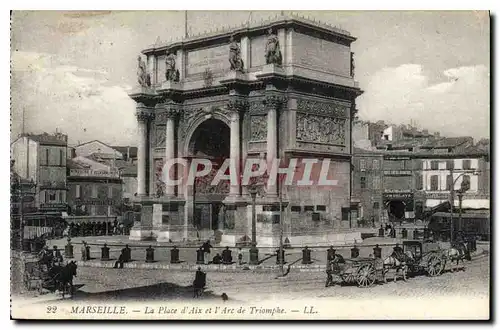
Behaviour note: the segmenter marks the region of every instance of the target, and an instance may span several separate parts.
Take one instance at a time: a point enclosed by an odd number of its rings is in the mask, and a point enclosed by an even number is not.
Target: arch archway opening
[[[217,173],[226,160],[230,157],[230,129],[228,125],[221,120],[210,118],[201,123],[194,132],[189,142],[188,153],[188,157],[206,159],[210,160],[212,164],[212,168],[210,173],[202,177],[196,177],[192,191],[192,197],[194,202],[193,217],[193,224],[197,229],[206,230],[215,230],[229,227],[225,225],[225,219],[224,208],[222,202],[228,195],[230,183],[229,180],[222,180],[216,185],[212,184]],[[198,171],[202,169],[204,165],[199,165]],[[227,169],[225,174],[229,174]]]
[[[401,222],[405,217],[405,212],[406,206],[404,202],[399,200],[395,200],[388,203],[388,213],[391,220],[392,221],[396,221]]]

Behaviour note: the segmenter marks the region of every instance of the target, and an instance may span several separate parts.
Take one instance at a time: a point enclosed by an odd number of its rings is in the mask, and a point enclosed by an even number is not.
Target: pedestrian
[[[220,264],[222,260],[222,259],[219,253],[217,253],[214,257],[212,263],[215,264]]]
[[[124,265],[125,259],[126,250],[124,247],[121,251],[121,255],[120,253],[118,260],[115,262],[114,267],[114,268],[118,268],[118,266],[119,264],[119,268],[122,269]]]
[[[208,261],[211,250],[210,249],[214,247],[210,245],[210,240],[208,240],[202,245],[201,249],[203,250],[204,256],[204,261],[207,265],[208,263]]]
[[[81,242],[84,244],[82,244],[81,253],[81,259],[82,261],[86,261],[87,259],[87,254],[86,243],[85,241]]]
[[[241,249],[241,246],[238,250],[238,261],[239,265],[242,265],[243,261],[242,247]]]
[[[372,226],[372,228],[375,228],[375,218],[373,215],[371,218]]]

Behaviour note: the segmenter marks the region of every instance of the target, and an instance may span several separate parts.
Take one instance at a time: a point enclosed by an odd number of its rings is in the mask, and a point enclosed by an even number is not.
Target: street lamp
[[[258,191],[256,183],[252,183],[248,188],[248,192],[250,193],[252,200],[252,232],[250,254],[250,258],[249,263],[252,265],[257,265],[259,261],[258,258],[258,252],[256,238],[256,198]]]
[[[25,227],[24,210],[24,202],[26,197],[31,197],[29,200],[33,201],[33,196],[32,196],[31,189],[35,187],[37,185],[33,182],[32,178],[28,183],[24,183],[24,185],[19,179],[18,188],[20,200],[20,233],[19,237],[20,243],[20,250],[23,251],[25,250],[24,227]],[[30,191],[28,192],[23,191],[23,186],[24,186],[30,189]]]
[[[450,206],[450,243],[452,242],[453,238],[453,225],[454,203],[454,196],[455,192],[454,187],[459,178],[466,174],[471,174],[476,175],[480,172],[476,171],[472,170],[473,171],[465,171],[459,175],[458,175],[456,179],[453,180],[450,188],[450,197],[451,201]],[[462,209],[462,203],[463,193],[471,187],[465,186],[463,181],[461,187],[457,192],[459,199],[459,225],[460,225]],[[453,169],[451,169],[450,172],[452,179],[453,179]]]

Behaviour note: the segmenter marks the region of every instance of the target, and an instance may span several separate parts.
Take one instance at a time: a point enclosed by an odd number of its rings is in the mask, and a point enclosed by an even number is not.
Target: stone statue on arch
[[[244,70],[244,66],[243,61],[241,58],[241,51],[240,46],[233,35],[231,35],[230,40],[229,51],[230,49],[229,54],[230,70],[233,71],[243,72]]]
[[[266,64],[271,64],[282,65],[282,56],[278,37],[274,32],[272,28],[271,27],[268,31],[268,37],[265,49],[265,52]]]
[[[147,72],[146,64],[145,63],[142,59],[140,55],[137,57],[138,63],[138,69],[137,74],[138,82],[141,87],[150,87],[151,85],[151,76]]]
[[[167,55],[165,60],[166,68],[165,77],[166,75],[166,81],[174,82],[178,82],[180,79],[180,74],[178,69],[176,69],[176,59],[175,55],[171,52],[167,51]]]

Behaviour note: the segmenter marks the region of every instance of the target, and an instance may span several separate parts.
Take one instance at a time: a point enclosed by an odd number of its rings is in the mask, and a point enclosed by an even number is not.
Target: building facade
[[[356,225],[365,227],[378,226],[383,217],[383,201],[382,197],[384,178],[384,158],[381,152],[363,150],[363,149],[354,148],[353,161],[353,173],[352,196],[359,204],[356,209],[351,215]]]
[[[461,154],[457,154],[452,158],[435,155],[431,158],[421,160],[422,164],[422,170],[421,181],[417,183],[417,189],[425,192],[426,198],[425,207],[429,208],[450,200],[450,193],[451,189],[458,191],[464,182],[468,183],[469,189],[463,194],[462,208],[479,209],[489,209],[490,200],[489,185],[489,159],[488,155],[481,152],[473,152],[467,150]],[[454,198],[454,206],[457,207],[459,202],[456,195]]]
[[[103,168],[104,164],[96,163],[92,166],[90,161],[82,162],[80,157],[76,157],[80,161],[71,160],[67,170],[69,215],[78,216],[117,216],[121,215],[122,193],[122,182],[118,171],[110,167]]]
[[[24,135],[15,140],[11,145],[11,156],[14,161],[14,169],[21,178],[31,180],[36,184],[35,204],[38,209],[43,212],[53,212],[55,216],[67,210],[66,160],[67,144],[67,136],[59,133],[52,135],[45,133],[40,135]]]
[[[200,156],[220,161],[230,159],[235,168],[242,169],[248,158],[264,158],[268,163],[276,159],[308,158],[329,159],[329,173],[335,173],[336,186],[330,188],[285,186],[267,181],[266,186],[260,186],[256,201],[258,245],[276,245],[281,221],[286,235],[291,242],[314,237],[311,242],[343,240],[345,236],[326,237],[349,228],[349,221],[343,214],[350,209],[351,154],[351,129],[356,97],[362,93],[354,79],[353,56],[349,45],[356,40],[348,32],[300,18],[282,16],[270,21],[221,32],[216,35],[202,36],[164,45],[155,45],[141,52],[146,56],[146,64],[139,58],[139,81],[142,87],[129,95],[136,101],[139,132],[136,202],[142,205],[141,223],[132,230],[131,239],[147,239],[152,233],[157,240],[179,240],[212,234],[215,229],[221,233],[223,241],[231,245],[252,235],[252,199],[247,187],[238,182],[224,182],[214,188],[200,181],[195,187],[164,186],[161,179],[163,164],[175,158],[186,159],[188,169],[195,164],[192,159]],[[281,204],[283,208],[283,219],[279,218]]]

